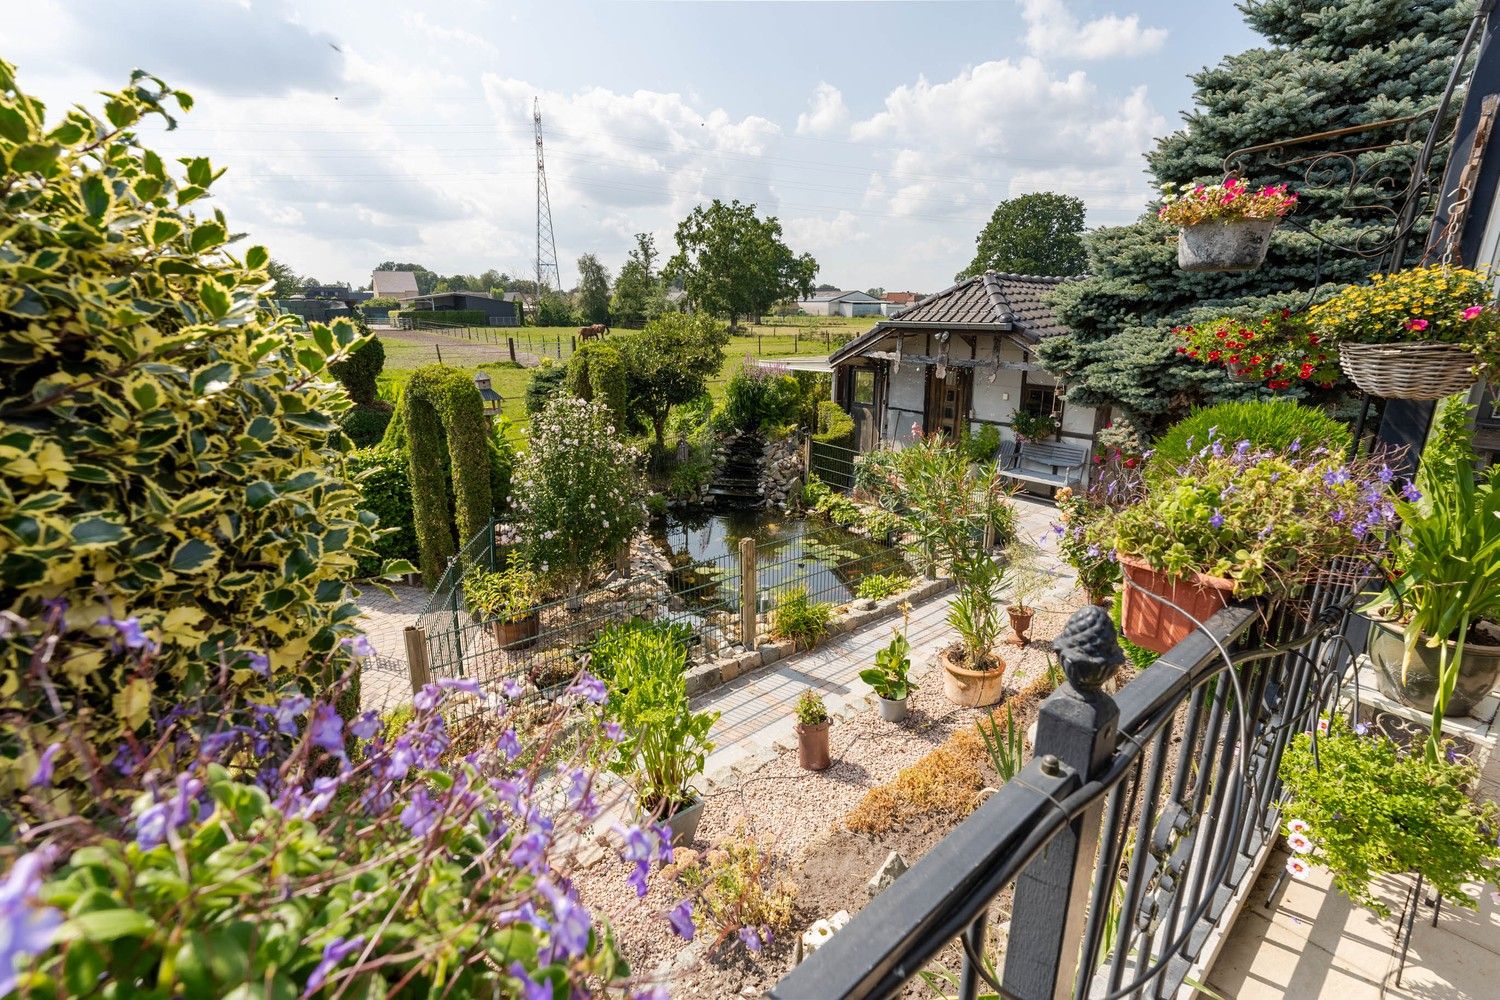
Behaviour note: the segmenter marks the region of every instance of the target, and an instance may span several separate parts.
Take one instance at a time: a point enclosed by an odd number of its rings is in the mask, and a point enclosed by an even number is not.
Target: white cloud
[[[1139,15],[1133,14],[1123,17],[1111,13],[1082,23],[1062,0],[1019,0],[1027,27],[1026,42],[1029,52],[1040,57],[1070,57],[1087,60],[1146,55],[1159,51],[1165,43],[1168,33],[1165,28],[1142,28]]]
[[[809,101],[810,111],[798,114],[795,131],[800,135],[826,135],[840,130],[848,123],[850,115],[840,90],[836,87],[821,81]]]

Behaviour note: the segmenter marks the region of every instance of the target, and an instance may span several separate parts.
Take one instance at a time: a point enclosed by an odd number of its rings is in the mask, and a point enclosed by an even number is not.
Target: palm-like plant
[[[953,560],[950,569],[957,584],[954,598],[949,609],[948,622],[960,636],[966,663],[972,669],[983,670],[994,660],[993,651],[1003,630],[1000,590],[1005,576],[1005,568],[982,552],[965,552]]]

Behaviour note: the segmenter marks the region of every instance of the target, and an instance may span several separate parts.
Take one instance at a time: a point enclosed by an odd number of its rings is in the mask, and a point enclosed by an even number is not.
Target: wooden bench
[[[1081,482],[1083,469],[1088,457],[1088,449],[1083,446],[1056,442],[1021,443],[1013,467],[1002,469],[1001,475],[1023,482],[1051,487],[1055,491],[1056,487],[1077,485]]]

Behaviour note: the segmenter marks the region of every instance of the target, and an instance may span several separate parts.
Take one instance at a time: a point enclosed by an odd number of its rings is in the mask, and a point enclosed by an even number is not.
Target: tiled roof
[[[1021,275],[989,271],[962,281],[945,290],[926,297],[847,344],[830,357],[835,362],[859,353],[864,346],[883,337],[888,331],[909,328],[933,329],[948,325],[968,329],[990,327],[996,332],[1007,332],[1032,343],[1065,330],[1044,302],[1044,297],[1060,284],[1077,278]]]
[[[901,291],[899,292],[886,292],[883,298],[885,302],[896,304],[908,304],[913,303],[919,300],[920,296],[916,293],[908,291]]]
[[[372,287],[377,295],[386,296],[415,295],[418,290],[414,272],[405,271],[374,271],[372,275]]]

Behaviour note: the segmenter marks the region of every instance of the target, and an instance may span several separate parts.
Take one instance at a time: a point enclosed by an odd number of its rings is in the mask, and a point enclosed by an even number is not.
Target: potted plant
[[[902,722],[907,716],[907,697],[918,687],[909,678],[910,665],[909,642],[901,630],[893,630],[893,638],[889,645],[876,653],[874,666],[861,671],[860,677],[872,687],[879,699],[880,714],[885,721]]]
[[[1011,596],[1011,602],[1006,609],[1014,636],[1013,641],[1015,645],[1024,647],[1029,641],[1028,634],[1035,610],[1030,602],[1050,580],[1050,576],[1042,570],[1038,564],[1034,550],[1022,543],[1015,542],[1008,548],[1005,561],[1009,572]]]
[[[1118,486],[1118,476],[1111,476],[1108,470],[1118,471],[1123,468],[1115,458],[1107,465],[1101,463],[1087,486],[1077,490],[1065,486],[1058,489],[1056,499],[1059,519],[1052,529],[1057,541],[1060,557],[1075,570],[1079,584],[1090,604],[1107,607],[1122,577],[1108,523],[1115,495],[1124,495]]]
[[[1221,316],[1206,322],[1177,327],[1172,331],[1182,342],[1176,349],[1176,353],[1208,365],[1222,367],[1233,381],[1263,384],[1273,390],[1283,390],[1300,383],[1327,389],[1335,386],[1342,375],[1333,349],[1312,324],[1307,314],[1282,310],[1254,320],[1244,320],[1231,316]]]
[[[1041,442],[1054,437],[1058,429],[1057,421],[1049,414],[1035,414],[1022,410],[1018,410],[1013,413],[1011,420],[1011,427],[1013,435],[1018,442],[1025,443]]]
[[[1427,454],[1423,471],[1426,497],[1413,490],[1395,504],[1402,526],[1387,560],[1390,580],[1386,593],[1364,609],[1373,616],[1368,649],[1381,691],[1405,704],[1433,713],[1432,733],[1440,734],[1442,716],[1466,714],[1492,689],[1500,671],[1500,563],[1500,469],[1489,469],[1477,483],[1471,454],[1460,451],[1447,455]]]
[[[519,563],[503,571],[490,573],[477,566],[465,573],[463,581],[465,596],[469,607],[477,622],[490,625],[497,644],[504,649],[520,649],[533,645],[539,632],[539,604],[543,601],[544,593],[540,577],[527,566]]]
[[[1002,631],[1000,590],[1005,577],[1005,567],[981,551],[964,552],[949,565],[957,587],[948,612],[948,623],[958,634],[960,640],[939,652],[939,662],[944,674],[944,695],[952,703],[967,707],[982,707],[997,703],[1003,695],[1006,662],[994,652]]]
[[[1493,304],[1494,293],[1488,279],[1477,271],[1440,265],[1375,275],[1369,284],[1350,287],[1309,310],[1309,319],[1324,339],[1337,345],[1341,369],[1363,392],[1384,398],[1434,400],[1470,389],[1479,368],[1494,372],[1500,359],[1500,316]]]
[[[692,783],[701,775],[713,746],[707,734],[719,716],[716,712],[692,712],[686,689],[686,648],[672,636],[658,631],[639,630],[622,638],[612,657],[613,676],[604,710],[605,718],[619,727],[620,735],[609,768],[632,783],[644,812],[664,820],[672,831],[672,844],[692,843],[705,802]]]
[[[801,767],[808,770],[819,771],[827,769],[831,764],[829,745],[829,734],[830,718],[821,697],[809,688],[803,692],[795,707],[796,724],[794,728],[798,738],[798,760]]]
[[[1232,600],[1265,597],[1273,602],[1297,595],[1340,559],[1374,556],[1381,551],[1383,531],[1396,523],[1390,493],[1391,471],[1374,458],[1347,461],[1320,448],[1304,450],[1295,442],[1283,449],[1256,449],[1249,440],[1224,441],[1212,427],[1197,451],[1169,473],[1135,480],[1125,504],[1109,518],[1125,583],[1122,613],[1123,632],[1138,646],[1163,654]]]
[[[1327,867],[1337,887],[1352,900],[1383,916],[1391,911],[1374,893],[1374,881],[1383,876],[1416,874],[1444,898],[1472,910],[1477,904],[1469,889],[1473,883],[1494,883],[1500,876],[1495,860],[1495,829],[1500,817],[1493,802],[1476,802],[1469,792],[1479,775],[1469,764],[1405,753],[1388,737],[1361,726],[1352,728],[1341,716],[1329,719],[1325,734],[1302,733],[1292,738],[1278,770],[1288,796],[1286,834],[1293,853],[1287,868],[1299,877],[1314,863]]]
[[[1252,189],[1243,179],[1231,176],[1216,185],[1163,185],[1163,203],[1157,214],[1163,222],[1178,226],[1178,266],[1186,271],[1231,272],[1255,270],[1263,263],[1273,231],[1279,219],[1296,207],[1296,196],[1283,184]]]

